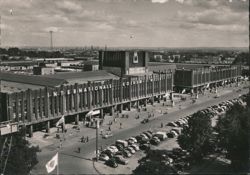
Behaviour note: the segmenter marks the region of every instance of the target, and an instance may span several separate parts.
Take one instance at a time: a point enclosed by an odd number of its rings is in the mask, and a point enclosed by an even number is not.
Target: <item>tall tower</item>
[[[53,31],[49,31],[50,33],[50,49],[53,50]]]

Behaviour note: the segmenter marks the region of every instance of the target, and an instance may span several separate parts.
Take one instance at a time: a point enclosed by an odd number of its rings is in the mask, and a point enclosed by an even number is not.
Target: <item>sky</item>
[[[216,47],[249,47],[249,0],[0,0],[1,30],[1,38],[2,46],[46,46],[50,47],[50,38],[49,31],[53,31],[53,45],[59,47],[83,47],[92,45],[96,46],[119,47]]]

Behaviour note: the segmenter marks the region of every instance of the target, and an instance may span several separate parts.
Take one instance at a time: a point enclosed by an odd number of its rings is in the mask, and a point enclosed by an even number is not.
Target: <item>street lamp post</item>
[[[99,157],[97,156],[99,156],[98,153],[98,134],[99,124],[99,120],[96,120],[96,160],[97,162]]]

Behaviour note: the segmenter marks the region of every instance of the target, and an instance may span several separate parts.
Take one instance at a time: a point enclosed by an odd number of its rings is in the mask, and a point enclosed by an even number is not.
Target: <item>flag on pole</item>
[[[56,124],[56,126],[57,128],[60,124],[65,123],[64,115],[63,115]]]
[[[46,168],[46,169],[48,173],[52,172],[55,168],[57,165],[58,167],[58,153],[56,153],[56,154],[48,163],[47,161]]]
[[[182,94],[184,94],[186,91],[186,89],[183,89],[181,93]]]
[[[206,87],[207,88],[209,88],[210,84],[208,83]]]

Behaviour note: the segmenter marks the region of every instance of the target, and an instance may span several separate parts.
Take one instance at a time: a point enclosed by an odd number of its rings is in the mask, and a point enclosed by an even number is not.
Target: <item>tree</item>
[[[218,133],[218,147],[219,147],[227,152],[226,153],[227,158],[231,160],[231,166],[237,170],[242,171],[246,170],[249,156],[249,120],[250,112],[249,107],[247,108],[237,103],[228,111],[227,110],[226,115],[219,118],[217,123],[216,130]]]
[[[13,134],[11,151],[10,152],[5,171],[5,175],[14,175],[12,174],[24,175],[29,174],[30,170],[38,163],[37,156],[37,152],[40,150],[38,149],[40,148],[31,146],[27,140],[25,140],[23,131]],[[1,137],[0,140],[0,145],[2,146],[4,141],[5,137]],[[0,150],[2,150],[2,147],[1,148],[0,146]]]
[[[162,155],[167,155],[167,152],[169,151],[163,150],[151,150],[147,152],[147,155],[138,161],[140,163],[138,167],[134,170],[133,169],[133,174],[138,175],[151,175],[168,174],[176,174],[177,172],[177,170],[173,167],[166,163],[165,156]]]
[[[212,131],[211,120],[209,116],[200,111],[196,113],[188,120],[188,126],[184,126],[182,133],[182,134],[179,135],[177,140],[181,148],[186,150],[190,152],[190,154],[194,161],[198,161],[202,159],[205,156],[212,151],[212,145],[211,141],[212,137]]]

